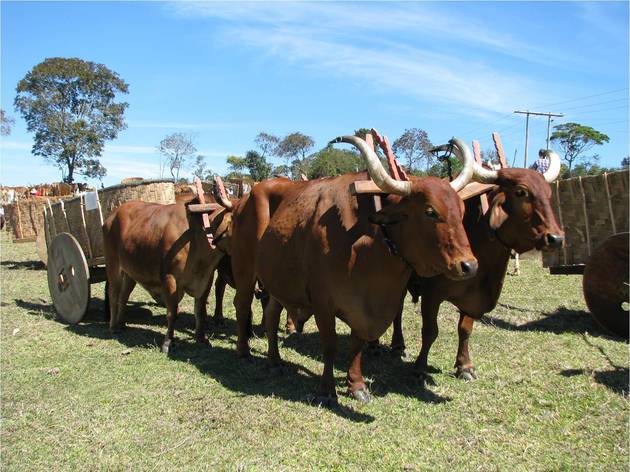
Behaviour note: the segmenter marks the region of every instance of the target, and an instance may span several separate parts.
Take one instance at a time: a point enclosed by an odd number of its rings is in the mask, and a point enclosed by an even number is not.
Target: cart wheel
[[[629,233],[618,233],[605,240],[592,254],[586,264],[583,279],[583,289],[586,303],[597,322],[609,331],[627,340],[629,336],[630,312],[628,311],[629,281]]]
[[[81,247],[75,238],[70,233],[61,233],[53,239],[48,252],[48,265],[47,270],[49,290],[57,313],[66,322],[72,324],[78,323],[86,313],[90,297],[90,278],[89,269]]]

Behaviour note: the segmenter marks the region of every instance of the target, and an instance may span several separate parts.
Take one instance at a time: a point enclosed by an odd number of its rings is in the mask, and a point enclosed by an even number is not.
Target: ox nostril
[[[471,277],[475,275],[477,270],[478,264],[476,260],[471,260],[467,261],[464,261],[460,263],[461,269],[463,274]]]
[[[548,245],[551,246],[560,246],[563,241],[563,237],[564,236],[550,233],[549,232],[546,236],[546,240]]]

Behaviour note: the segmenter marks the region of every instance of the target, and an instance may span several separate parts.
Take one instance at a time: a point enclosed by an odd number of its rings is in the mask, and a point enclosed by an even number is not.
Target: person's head
[[[546,150],[544,149],[540,149],[538,153],[539,159],[547,159],[546,152]]]

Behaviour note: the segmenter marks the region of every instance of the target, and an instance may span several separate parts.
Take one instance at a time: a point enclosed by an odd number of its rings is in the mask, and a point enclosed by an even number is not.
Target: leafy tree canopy
[[[14,123],[14,119],[8,116],[3,109],[0,109],[0,135],[5,136],[9,135],[11,132],[11,128]]]
[[[284,158],[288,163],[290,160],[305,159],[310,149],[314,146],[314,142],[312,138],[299,132],[294,132],[283,138],[278,144],[276,154],[280,157]]]
[[[172,177],[175,181],[179,181],[179,174],[181,169],[186,167],[186,163],[193,154],[197,152],[197,148],[194,144],[194,136],[186,133],[176,132],[165,137],[160,143],[158,150],[166,159],[165,164],[169,169]]]
[[[105,141],[115,139],[120,131],[126,127],[123,116],[128,103],[116,102],[116,93],[128,93],[128,86],[117,74],[103,65],[76,58],[56,58],[46,59],[31,70],[17,84],[14,105],[26,121],[28,131],[35,133],[32,153],[52,162],[60,168],[66,182],[73,183],[75,173],[91,177],[101,177],[107,173],[99,161]]]
[[[405,166],[408,171],[413,172],[420,164],[424,164],[425,172],[428,172],[431,167],[434,163],[434,156],[429,151],[433,147],[426,131],[418,128],[412,128],[407,130],[392,144],[392,149],[399,159],[402,159]]]
[[[312,179],[329,176],[335,176],[358,171],[365,170],[365,163],[359,154],[353,151],[343,149],[339,149],[329,146],[313,154],[310,164],[309,171],[307,175],[309,179]]]
[[[264,158],[269,155],[275,155],[277,151],[278,145],[281,139],[274,135],[265,132],[261,132],[255,137],[254,141],[258,147],[261,151],[261,156]]]
[[[554,126],[554,131],[550,138],[559,148],[567,165],[569,174],[570,174],[574,165],[580,160],[586,160],[584,154],[595,145],[600,145],[610,140],[608,136],[588,126],[571,122]]]

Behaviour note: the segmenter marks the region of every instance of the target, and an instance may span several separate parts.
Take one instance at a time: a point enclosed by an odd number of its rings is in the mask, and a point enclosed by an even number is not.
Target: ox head
[[[356,136],[343,136],[332,141],[353,144],[361,153],[367,165],[369,175],[379,188],[390,195],[389,204],[370,218],[371,222],[381,225],[385,237],[393,242],[399,255],[410,265],[418,275],[426,277],[443,274],[452,279],[461,280],[473,277],[477,269],[477,261],[472,252],[462,223],[464,211],[464,205],[456,192],[465,186],[472,176],[473,168],[473,159],[466,145],[461,140],[453,140],[452,144],[460,151],[458,155],[462,157],[464,167],[458,178],[450,184],[435,177],[418,178],[413,176],[410,181],[399,181],[392,178],[383,167],[375,153],[366,142]]]
[[[548,170],[543,174],[531,169],[517,168],[508,168],[492,171],[475,164],[474,169],[474,179],[486,183],[491,183],[499,186],[490,195],[487,217],[489,226],[499,241],[520,253],[530,250],[561,246],[564,239],[564,235],[555,218],[551,204],[551,188],[549,184],[558,177],[560,170],[560,159],[554,151],[545,151],[550,162]]]

